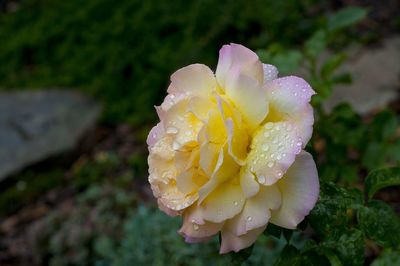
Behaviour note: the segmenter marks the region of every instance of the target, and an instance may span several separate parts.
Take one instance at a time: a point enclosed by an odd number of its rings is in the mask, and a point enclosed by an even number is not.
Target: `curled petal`
[[[237,252],[252,245],[256,240],[259,235],[265,230],[266,226],[262,226],[264,227],[257,228],[250,231],[246,234],[239,236],[237,236],[224,227],[221,232],[221,241],[220,254],[224,254],[232,251]]]
[[[282,204],[280,208],[272,212],[270,222],[282,227],[290,229],[294,229],[299,224],[315,205],[319,195],[319,183],[317,169],[312,157],[309,153],[304,151],[298,155],[293,165],[289,169],[284,177],[277,183],[282,195]]]
[[[287,77],[279,78],[267,83],[265,87],[270,103],[270,111],[267,119],[270,121],[289,121],[296,124],[299,132],[298,133],[303,141],[303,148],[310,138],[312,131],[312,125],[314,121],[313,115],[313,111],[309,103],[311,99],[311,96],[315,94],[314,90],[310,86],[304,79],[293,76],[289,76]]]
[[[178,94],[183,93],[189,95],[207,96],[214,90],[216,89],[216,81],[213,73],[207,66],[200,64],[193,64],[182,68],[175,72],[171,77],[171,84],[168,89],[168,93],[173,94]]]

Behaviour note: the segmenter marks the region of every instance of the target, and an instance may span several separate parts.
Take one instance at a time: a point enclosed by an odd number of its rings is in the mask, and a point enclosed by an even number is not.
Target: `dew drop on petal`
[[[269,122],[267,124],[266,122],[265,128],[267,129],[271,129],[273,127],[273,123]]]
[[[272,168],[274,164],[275,163],[271,161],[269,162],[268,162],[267,166],[270,168]]]
[[[263,143],[262,150],[264,151],[268,151],[269,149],[269,145],[265,143],[264,145]]]
[[[258,177],[258,179],[260,183],[264,183],[266,180],[264,176],[262,175]]]
[[[252,217],[251,216],[247,216],[246,220],[249,222],[252,221]]]
[[[166,133],[170,134],[174,134],[178,133],[178,129],[174,127],[169,127],[166,129]]]
[[[195,231],[199,230],[199,225],[195,224],[193,224],[193,227]]]
[[[236,201],[234,201],[234,206],[238,206],[238,202]]]

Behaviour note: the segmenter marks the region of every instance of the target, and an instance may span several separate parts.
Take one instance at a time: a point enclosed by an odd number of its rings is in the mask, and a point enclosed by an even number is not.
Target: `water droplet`
[[[267,129],[271,129],[273,127],[273,123],[269,122],[267,124],[266,122],[265,128]]]
[[[283,173],[279,171],[278,174],[277,172],[278,177],[282,177]]]
[[[199,225],[195,224],[193,224],[193,227],[195,231],[199,230]]]
[[[190,221],[193,223],[195,223],[195,220],[193,219]]]
[[[281,160],[282,159],[281,155],[278,155],[277,158],[277,160]]]
[[[285,153],[283,153],[282,156],[284,158],[288,155]]]
[[[252,217],[251,216],[247,216],[247,220],[248,222],[252,221]]]
[[[272,158],[276,157],[275,156],[275,154],[273,153],[269,156]]]
[[[268,151],[269,149],[269,145],[265,143],[264,145],[263,143],[262,150],[264,151]]]
[[[174,134],[178,133],[178,129],[174,127],[168,127],[166,131],[166,133],[170,134]]]
[[[264,183],[266,179],[264,179],[266,178],[262,175],[258,177],[258,179],[260,183]]]
[[[236,201],[234,201],[234,206],[238,206],[238,202]]]
[[[176,98],[175,97],[175,95],[171,94],[170,97],[172,99]]]
[[[297,142],[296,144],[297,146],[301,146],[303,144],[301,142]]]
[[[179,143],[174,141],[172,145],[172,147],[174,150],[178,150],[180,148],[180,144]]]
[[[271,161],[269,162],[268,162],[267,166],[270,168],[272,168],[274,164],[275,163]]]

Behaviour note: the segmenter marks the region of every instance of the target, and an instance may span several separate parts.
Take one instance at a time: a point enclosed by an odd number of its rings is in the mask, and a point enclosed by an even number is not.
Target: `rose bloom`
[[[205,65],[195,64],[182,68],[172,74],[167,96],[162,104],[156,108],[160,121],[150,132],[147,141],[149,148],[149,182],[160,209],[172,216],[179,215],[183,216],[183,224],[179,232],[187,242],[194,243],[208,240],[220,232],[221,236],[220,253],[236,252],[251,245],[264,230],[269,222],[284,228],[293,229],[299,224],[315,205],[319,194],[318,174],[312,156],[303,150],[312,135],[313,110],[309,102],[314,92],[307,82],[300,78],[293,76],[279,78],[276,67],[261,62],[256,54],[242,45],[233,44],[223,46],[220,51],[218,64],[215,74]]]

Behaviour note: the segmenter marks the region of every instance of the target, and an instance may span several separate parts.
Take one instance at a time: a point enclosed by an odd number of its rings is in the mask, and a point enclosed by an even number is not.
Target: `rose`
[[[199,64],[188,65],[172,74],[167,96],[161,106],[156,107],[160,121],[151,131],[147,141],[149,148],[149,182],[161,210],[170,215],[183,215],[183,223],[180,232],[188,243],[198,242],[208,240],[221,231],[221,253],[240,250],[251,245],[264,230],[269,222],[285,228],[294,229],[304,218],[314,206],[319,194],[319,184],[317,170],[311,155],[303,150],[312,135],[313,111],[309,103],[314,91],[303,79],[293,76],[277,78],[278,71],[274,66],[261,63],[256,54],[241,45],[231,44],[222,47],[215,76],[207,66]]]

